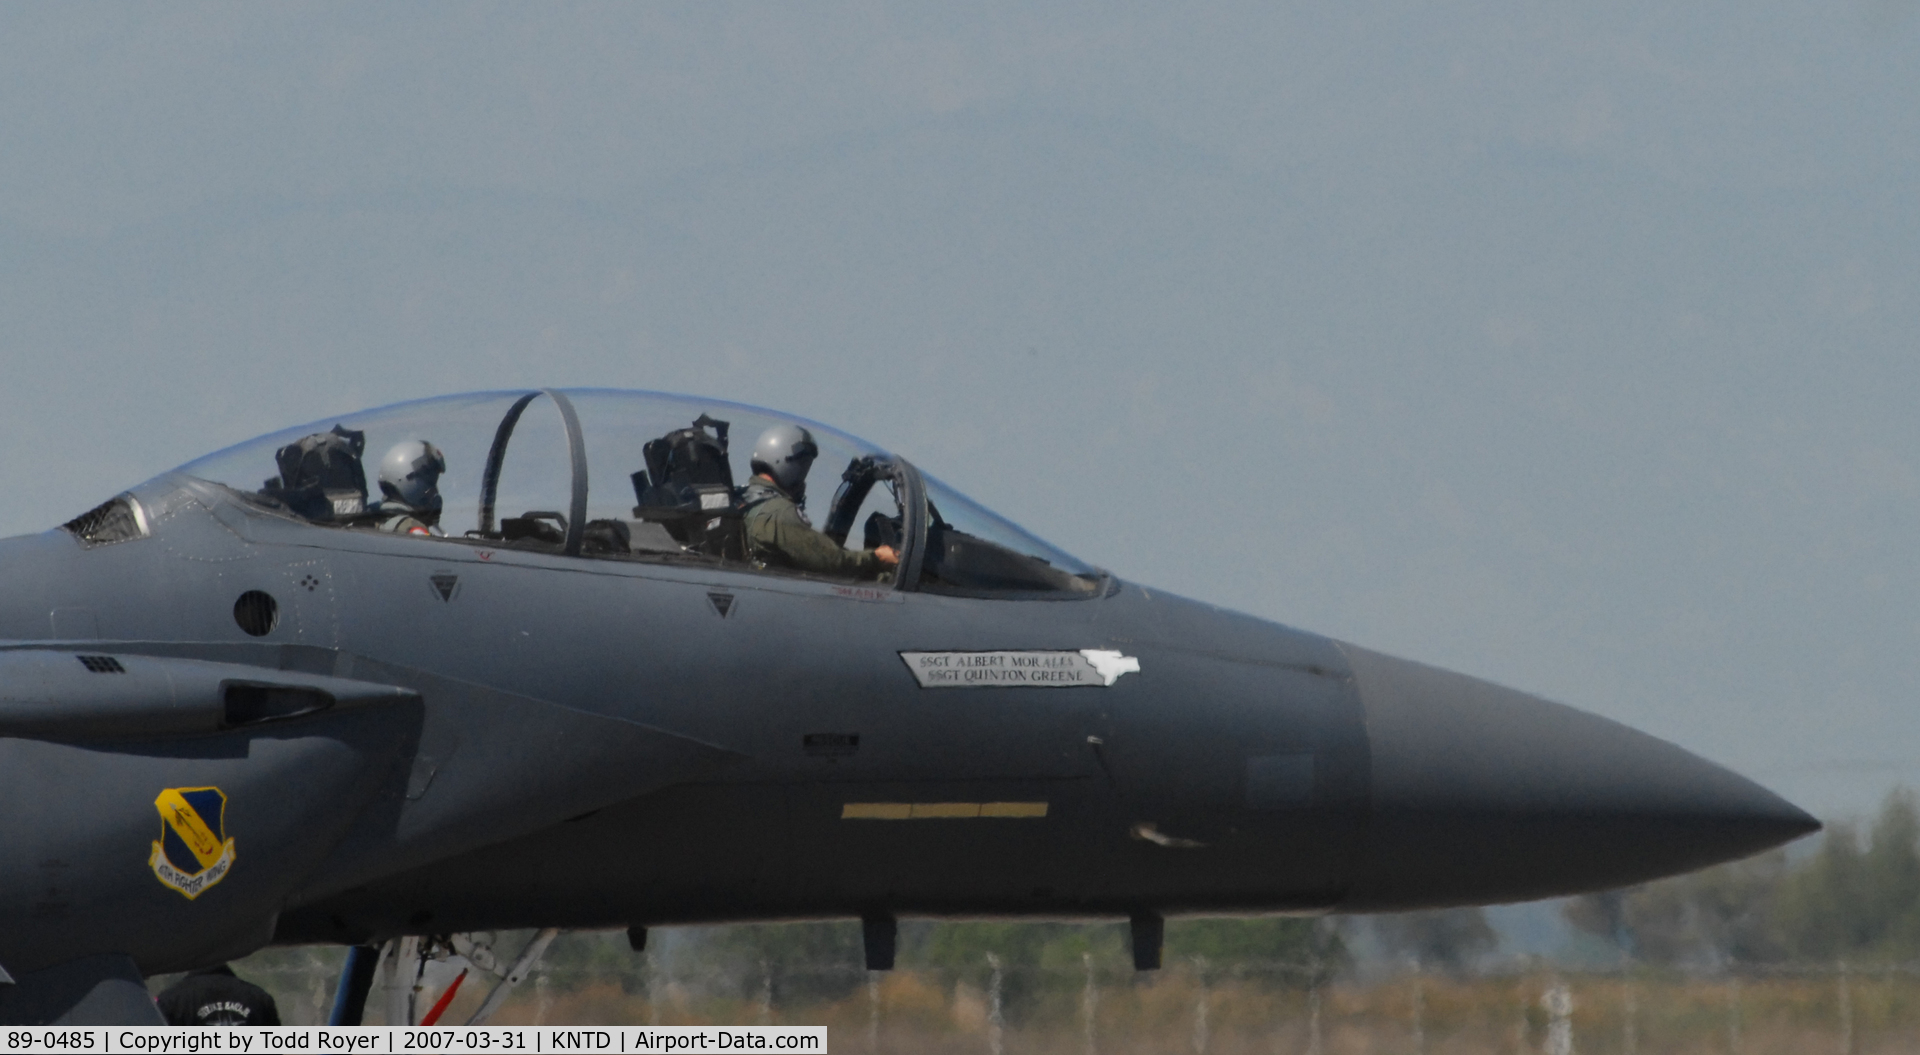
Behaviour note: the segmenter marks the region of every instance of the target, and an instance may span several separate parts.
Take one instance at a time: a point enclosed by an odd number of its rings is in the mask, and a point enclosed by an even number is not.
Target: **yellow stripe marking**
[[[977,818],[980,813],[980,803],[946,802],[938,803],[916,803],[912,805],[912,819],[948,819]]]
[[[985,803],[951,802],[910,803],[888,802],[844,803],[842,809],[841,820],[968,819],[982,818],[1003,819],[1038,819],[1048,816],[1049,802],[991,802]]]
[[[912,805],[908,803],[846,803],[843,807],[841,819],[884,820],[905,820],[911,817]]]
[[[155,799],[155,805],[165,823],[177,834],[193,853],[203,869],[212,865],[221,858],[223,846],[222,842],[181,794],[179,789],[166,789]]]

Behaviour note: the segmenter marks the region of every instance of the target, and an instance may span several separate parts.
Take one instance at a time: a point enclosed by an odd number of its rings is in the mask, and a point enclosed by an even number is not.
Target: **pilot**
[[[444,537],[445,533],[438,525],[443,501],[437,489],[438,478],[446,470],[446,461],[441,451],[430,443],[410,439],[395,445],[382,458],[378,476],[378,483],[384,497],[374,511],[380,517],[379,528],[384,531],[410,535]]]
[[[819,451],[807,429],[794,425],[779,425],[766,430],[756,442],[750,462],[754,476],[743,493],[745,531],[750,558],[771,567],[853,578],[875,578],[884,570],[899,563],[894,548],[883,545],[874,550],[850,551],[812,527],[802,511],[807,473]]]
[[[216,967],[193,971],[158,995],[155,1000],[167,1024],[175,1026],[278,1026],[281,1024],[274,998],[262,988],[238,978],[226,963]]]

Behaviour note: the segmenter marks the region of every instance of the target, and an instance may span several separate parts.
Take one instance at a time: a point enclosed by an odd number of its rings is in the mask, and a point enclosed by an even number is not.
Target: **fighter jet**
[[[1817,829],[1812,817],[1746,779],[1655,737],[1521,692],[1162,592],[1076,560],[891,453],[821,424],[718,400],[597,389],[459,394],[330,418],[226,448],[125,491],[53,530],[0,542],[0,1023],[156,1023],[142,977],[214,964],[274,944],[411,947],[506,928],[628,928],[737,921],[860,918],[871,967],[888,968],[901,916],[1130,920],[1136,966],[1156,967],[1165,916],[1391,911],[1524,900],[1627,885],[1747,855]],[[1140,492],[1171,544],[1219,514],[1201,498]],[[369,976],[366,955],[348,973],[335,1021],[357,1021]]]

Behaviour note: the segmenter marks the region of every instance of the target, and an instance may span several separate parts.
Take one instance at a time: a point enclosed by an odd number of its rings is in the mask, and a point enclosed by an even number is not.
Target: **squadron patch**
[[[162,821],[161,839],[153,843],[149,863],[159,881],[192,900],[223,879],[229,872],[235,857],[235,841],[224,832],[225,794],[216,787],[164,789],[154,801]]]

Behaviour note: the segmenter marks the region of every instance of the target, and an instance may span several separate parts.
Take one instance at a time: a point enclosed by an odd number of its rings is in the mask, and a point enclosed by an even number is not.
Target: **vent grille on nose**
[[[102,655],[77,655],[77,659],[88,671],[96,673],[125,673],[125,668],[115,657]]]
[[[64,524],[62,528],[90,545],[101,545],[145,537],[147,533],[144,527],[142,517],[129,496],[120,495]]]

